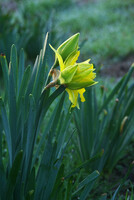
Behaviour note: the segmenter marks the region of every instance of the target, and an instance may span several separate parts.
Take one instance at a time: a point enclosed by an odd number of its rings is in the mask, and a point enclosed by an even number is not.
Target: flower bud
[[[64,42],[58,47],[57,51],[62,57],[62,58],[64,62],[66,58],[73,52],[77,52],[78,48],[79,34],[80,33],[77,33],[71,37]],[[57,67],[59,64],[57,57],[56,56],[55,61],[54,67]]]

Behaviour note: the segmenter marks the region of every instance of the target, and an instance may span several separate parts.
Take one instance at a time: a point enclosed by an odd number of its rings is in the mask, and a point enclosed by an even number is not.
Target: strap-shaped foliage
[[[90,165],[91,168],[100,170],[106,169],[110,172],[118,161],[123,155],[126,146],[128,145],[132,138],[134,133],[133,127],[134,113],[134,84],[129,81],[131,77],[134,69],[134,65],[132,65],[129,70],[127,74],[117,83],[108,96],[107,97],[104,91],[102,96],[98,98],[98,93],[95,88],[89,88],[86,94],[85,93],[86,102],[81,105],[81,110],[75,112],[75,123],[77,128],[78,134],[79,148],[79,152],[82,159],[84,161],[90,158],[103,149],[104,153],[101,159],[93,163],[95,164]]]
[[[0,59],[3,71],[4,87],[4,93],[3,97],[0,97],[0,171],[0,199],[11,200],[15,199],[24,200],[24,199],[29,200],[47,200],[58,199],[61,194],[61,198],[65,197],[65,199],[71,198],[72,194],[76,189],[70,184],[69,179],[65,178],[68,183],[68,187],[67,191],[64,183],[63,183],[60,194],[59,189],[62,183],[61,178],[64,174],[63,165],[62,161],[65,149],[72,135],[67,133],[71,118],[71,114],[68,112],[69,108],[64,103],[65,99],[64,86],[60,87],[54,91],[50,91],[50,88],[45,89],[45,85],[50,79],[47,65],[48,53],[46,50],[48,47],[47,41],[49,37],[47,33],[43,48],[37,58],[33,67],[29,66],[25,68],[25,58],[23,49],[22,49],[18,60],[17,50],[14,44],[11,48],[11,53],[9,67],[5,56],[1,54]],[[80,199],[84,199],[89,194],[88,185],[91,188],[98,175],[99,174],[95,172],[82,182],[80,183],[80,187],[83,197]],[[3,148],[7,149],[7,154],[3,159]],[[2,141],[4,137],[6,141],[5,147],[3,147]]]

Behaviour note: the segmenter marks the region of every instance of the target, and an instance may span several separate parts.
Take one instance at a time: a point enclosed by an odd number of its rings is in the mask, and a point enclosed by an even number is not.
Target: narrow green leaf
[[[37,199],[41,194],[41,192],[44,192],[47,186],[49,178],[51,169],[53,167],[53,163],[52,156],[55,149],[52,145],[50,136],[48,136],[48,140],[47,141],[45,150],[43,154],[42,160],[38,171],[37,178],[37,185],[35,193],[35,198]]]
[[[9,123],[7,115],[4,104],[2,100],[2,98],[0,98],[0,104],[1,114],[3,126],[6,137],[8,147],[9,155],[9,161],[11,167],[12,164],[12,141],[11,136]]]
[[[49,172],[49,177],[45,190],[43,190],[43,200],[44,198],[49,199],[52,193],[55,183],[59,168],[61,165],[61,160],[58,160],[55,165],[52,163],[51,164],[52,166],[50,171]],[[52,158],[52,160],[55,164],[55,152],[53,150]],[[56,150],[55,147],[54,150]]]
[[[0,125],[0,167],[2,163],[2,135],[3,127],[1,122]],[[2,102],[1,101],[1,96],[0,98],[0,111],[1,109],[1,103],[4,103]],[[0,123],[2,120],[0,115],[0,117]]]
[[[19,176],[19,172],[21,165],[21,164],[23,153],[22,149],[16,156],[11,169],[9,175],[7,185],[7,189],[6,198],[7,200],[11,198],[13,195],[13,191],[15,187],[17,178]]]
[[[30,76],[31,72],[31,68],[32,67],[28,66],[25,71],[21,85],[18,98],[17,105],[18,103],[17,107],[19,108],[20,107],[20,103],[23,96],[25,95],[26,91]]]
[[[94,181],[91,183],[87,184],[83,190],[80,194],[80,200],[86,200],[88,196],[94,185]]]
[[[63,117],[64,120],[60,120],[62,119],[60,118],[59,126],[57,130],[57,151],[58,157],[60,157],[62,152],[66,145],[65,144],[65,140],[66,132],[71,120],[71,114],[68,112],[66,116],[65,116],[64,112],[63,115],[60,117]]]
[[[131,77],[134,70],[134,65],[132,65],[129,70],[122,85],[119,92],[118,97],[119,99],[121,95],[124,90],[125,87],[130,79],[130,77]]]
[[[94,171],[93,173],[89,175],[79,184],[78,188],[81,189],[82,187],[90,182],[91,182],[99,176],[99,172],[98,171]]]
[[[71,172],[66,176],[65,175],[65,179],[69,178],[70,177],[76,173],[78,173],[81,169],[86,167],[90,164],[97,160],[97,159],[101,158],[102,154],[103,156],[103,151],[102,151],[97,154],[92,158],[86,161],[79,166],[77,167]]]
[[[73,185],[72,176],[68,181],[66,190],[65,195],[65,200],[71,200],[72,196],[72,189],[73,191],[72,183]]]
[[[92,182],[99,176],[99,172],[98,171],[94,171],[94,172],[87,176],[84,180],[79,183],[78,188],[73,194],[74,197],[83,187]]]
[[[44,43],[43,50],[41,50],[39,57],[37,71],[35,80],[33,90],[33,94],[36,102],[37,99],[39,99],[39,97],[43,88],[45,81],[45,74],[46,60],[45,56],[47,44],[48,37],[48,33],[47,32],[46,37]]]
[[[56,128],[58,124],[60,115],[61,115],[63,105],[65,96],[65,93],[64,93],[61,98],[58,104],[55,108],[54,111],[53,111],[49,121],[48,122],[46,126],[45,130],[39,143],[35,154],[34,157],[33,162],[33,166],[34,164],[36,159],[39,154],[40,151],[42,147],[45,143],[46,138],[46,134],[48,134],[49,130],[50,132],[50,129],[52,134],[55,130],[56,132]]]
[[[35,124],[34,125],[35,121],[35,116],[36,110],[34,98],[32,94],[30,96],[29,94],[30,106],[29,114],[28,117],[26,125],[25,123],[27,134],[25,136],[24,140],[26,140],[22,143],[26,146],[24,147],[25,149],[25,158],[26,156],[25,161],[25,167],[24,178],[26,179],[29,174],[29,173],[31,169],[31,165],[33,153],[33,151],[35,140],[36,133]]]
[[[3,200],[4,198],[5,189],[6,183],[6,173],[4,169],[3,163],[0,161],[0,196]]]
[[[56,198],[57,194],[58,195],[60,188],[60,187],[62,183],[62,177],[64,180],[64,165],[63,164],[61,165],[56,178],[55,185],[53,189],[53,191],[51,195],[51,197]]]
[[[2,152],[2,137],[3,133],[2,135],[3,128],[1,123],[0,124],[0,198],[4,198],[3,195],[3,194],[5,191],[6,176],[6,173],[4,167],[2,157],[3,159]],[[0,121],[1,121],[1,117],[0,116]],[[0,99],[0,103],[1,105],[1,101]]]
[[[120,189],[121,185],[119,185],[115,192],[114,193],[114,194],[111,200],[116,200],[116,196],[118,193]]]
[[[20,54],[19,60],[19,64],[18,77],[18,94],[20,89],[22,78],[23,80],[24,70],[25,64],[24,51],[25,50],[21,49]]]
[[[65,87],[63,86],[61,86],[53,92],[49,97],[47,100],[47,102],[43,101],[43,105],[41,106],[45,109],[42,109],[43,117],[44,115],[47,111],[50,106],[55,99],[56,98],[65,90]],[[41,100],[44,95],[45,89],[42,93],[41,98]]]
[[[34,66],[32,69],[32,70],[29,82],[27,86],[25,97],[25,113],[26,111],[26,114],[29,109],[29,103],[28,105],[29,99],[29,95],[32,94],[34,84],[37,71],[38,60],[38,56],[37,56]]]
[[[6,95],[8,98],[8,91],[9,81],[8,70],[8,66],[7,61],[5,55],[3,56],[4,55],[0,55],[0,59],[3,73],[4,81]]]
[[[44,75],[43,71],[44,72],[43,68],[44,66],[42,64],[42,49],[40,52],[37,68],[37,71],[35,80],[32,93],[33,93],[35,99],[36,101],[39,97],[39,95],[43,87],[43,80],[41,80],[41,77],[45,76]],[[42,86],[42,88],[39,87]]]
[[[29,94],[31,94],[33,89],[35,79],[37,71],[38,59],[38,55],[35,61],[34,67],[33,68],[31,77],[29,83],[27,87],[27,91],[26,94],[27,98],[29,98]]]
[[[28,178],[26,192],[26,200],[30,200],[31,199],[32,200],[34,198],[34,194],[36,182],[35,177],[35,168],[34,166]]]
[[[18,68],[17,51],[15,45],[13,44],[11,48],[11,53],[10,60],[12,64],[12,67],[14,79],[14,84],[15,90],[17,93],[17,80]]]
[[[111,92],[104,102],[103,103],[103,104],[99,110],[98,114],[99,112],[99,115],[102,111],[108,104],[113,98],[114,96],[119,90],[121,86],[125,79],[126,75],[124,75],[124,76],[118,83],[115,87]]]
[[[56,111],[54,120],[51,128],[51,132],[54,132],[56,129],[57,128],[60,116],[63,110],[63,106],[65,98],[65,94],[66,96],[65,92],[64,92],[61,97],[60,100],[57,105],[56,108],[57,111]],[[68,122],[67,120],[65,124]]]
[[[16,101],[16,93],[15,88],[14,77],[14,73],[13,75],[14,71],[13,70],[14,68],[12,63],[10,63],[9,66],[10,67],[9,70],[9,119],[10,127],[12,142],[12,152],[14,156],[15,154],[15,150],[17,135],[16,125],[17,119]]]
[[[44,42],[42,55],[42,59],[44,62],[44,56],[45,58],[47,44],[48,38],[48,32],[47,32]]]

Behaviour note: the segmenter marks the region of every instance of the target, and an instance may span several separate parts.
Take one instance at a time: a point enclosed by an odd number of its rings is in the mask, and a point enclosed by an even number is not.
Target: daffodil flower
[[[56,50],[50,45],[53,50],[55,53],[59,63],[60,67],[60,71],[56,70],[55,68],[55,72],[57,71],[57,74],[59,74],[56,84],[59,85],[64,85],[66,88],[67,93],[69,94],[69,98],[72,104],[72,108],[73,107],[77,106],[79,109],[78,99],[78,95],[80,95],[81,101],[84,102],[85,100],[83,93],[86,91],[85,88],[97,83],[93,80],[96,76],[96,74],[92,71],[94,71],[93,64],[89,64],[90,59],[85,61],[85,62],[78,63],[76,62],[78,58],[80,53],[79,51],[75,52],[75,51],[70,54],[66,59],[64,62],[61,56],[58,52],[57,50]]]
[[[80,63],[77,63],[78,58],[80,53],[80,51],[78,51],[78,45],[79,33],[78,33],[73,36],[60,45],[58,49],[56,51],[50,44],[50,46],[55,53],[55,63],[50,72],[53,78],[53,81],[49,83],[46,87],[51,87],[60,85],[64,85],[68,94],[69,94],[69,98],[72,104],[73,105],[70,107],[75,107],[79,108],[78,99],[79,94],[80,98],[83,103],[85,100],[83,93],[86,91],[85,88],[95,84],[98,83],[94,81],[95,76],[96,78],[96,73],[92,72],[94,71],[93,64],[89,64],[90,59]],[[55,69],[55,68],[58,64],[60,66],[60,70]]]

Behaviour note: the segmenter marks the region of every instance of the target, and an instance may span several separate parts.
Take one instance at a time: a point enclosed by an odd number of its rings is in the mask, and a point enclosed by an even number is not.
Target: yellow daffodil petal
[[[79,69],[79,66],[78,69],[76,73],[75,74],[75,75],[72,80],[73,82],[76,81],[74,82],[79,82],[80,80],[80,82],[87,77],[93,78],[92,77],[93,72],[92,74],[92,72],[93,70],[89,68],[86,69],[82,71]],[[91,74],[91,75],[90,76],[90,74]]]
[[[78,66],[77,71],[73,77],[73,78],[70,83],[69,81],[66,86],[70,89],[73,90],[78,90],[82,88],[88,87],[94,84],[95,84],[97,83],[93,80],[96,76],[96,73],[93,73],[93,68],[92,70],[89,66],[88,68],[88,64],[85,68],[85,71],[84,68],[82,70],[79,66],[79,63]]]
[[[88,77],[92,79],[94,79],[96,77],[96,73],[91,72]]]
[[[63,60],[61,56],[58,52],[59,51],[55,50],[50,44],[50,46],[55,53],[58,60],[60,66],[60,70],[63,71],[65,67],[64,62],[63,64]]]
[[[81,72],[85,70],[85,69],[89,69],[93,71],[96,69],[93,68],[93,64],[85,63],[78,63],[79,68],[79,72]]]
[[[77,90],[80,95],[81,101],[82,102],[86,101],[85,100],[84,96],[83,95],[84,92],[86,91],[85,88],[81,88],[83,89]]]
[[[84,102],[85,100],[84,96],[83,95],[83,94],[86,90],[84,88],[77,90],[71,90],[67,88],[66,89],[66,90],[69,95],[69,100],[71,101],[72,105],[71,107],[73,107],[71,108],[75,107],[79,108],[78,99],[78,94],[80,94],[81,102]]]
[[[89,64],[89,63],[91,59],[89,59],[87,60],[80,63],[82,64]]]
[[[69,100],[71,101],[72,105],[71,107],[76,107],[76,105],[78,109],[79,107],[79,105],[77,101],[78,97],[78,91],[76,90],[71,90],[67,88],[66,89],[66,90],[69,95]]]
[[[65,67],[70,65],[74,65],[78,59],[79,55],[80,55],[80,51],[76,51],[74,52],[73,52],[69,55],[65,61]]]

